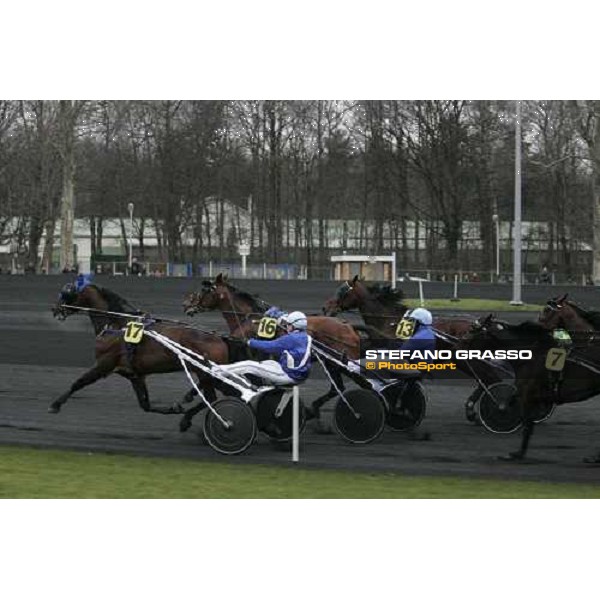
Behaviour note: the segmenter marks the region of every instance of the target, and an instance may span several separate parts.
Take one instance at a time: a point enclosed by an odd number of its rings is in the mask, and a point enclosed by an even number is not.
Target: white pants
[[[246,360],[229,365],[220,365],[219,368],[229,373],[241,375],[245,375],[249,374],[257,376],[263,379],[267,382],[274,385],[284,385],[297,384],[299,382],[289,377],[283,370],[279,363],[273,360],[259,361]]]

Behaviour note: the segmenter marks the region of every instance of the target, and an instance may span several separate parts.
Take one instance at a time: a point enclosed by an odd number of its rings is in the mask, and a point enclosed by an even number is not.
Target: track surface
[[[187,434],[177,432],[178,417],[142,413],[128,382],[116,375],[74,394],[59,415],[48,415],[46,406],[93,363],[93,332],[87,317],[75,316],[64,322],[54,321],[49,310],[63,284],[72,279],[64,276],[36,277],[0,276],[0,443],[215,460],[241,463],[290,464],[289,448],[275,447],[262,437],[245,455],[224,459],[199,440],[200,418]],[[407,474],[449,475],[595,483],[600,480],[600,468],[583,464],[580,459],[600,445],[600,420],[596,399],[576,405],[559,407],[549,422],[536,428],[528,462],[510,465],[496,459],[519,446],[519,434],[495,435],[465,421],[463,403],[473,386],[466,381],[428,383],[430,398],[427,417],[415,436],[386,431],[378,441],[365,447],[345,444],[335,433],[318,433],[329,421],[326,413],[320,426],[310,422],[301,440],[301,463],[308,466],[399,472]],[[144,279],[105,278],[98,280],[146,310],[165,317],[188,320],[181,312],[182,296],[200,285],[198,280],[180,279],[158,280]],[[336,288],[333,282],[289,282],[247,281],[242,286],[283,307],[315,313]],[[152,403],[170,404],[188,389],[183,374],[153,376],[148,380]],[[463,296],[510,297],[508,287],[481,286],[463,287]],[[302,400],[308,404],[327,388],[324,378],[316,375],[302,387]],[[562,292],[562,288],[535,288],[524,288],[524,301],[539,301]],[[219,313],[206,313],[192,320],[201,327],[224,331],[224,323]],[[571,289],[571,297],[593,306],[590,288]],[[446,289],[442,288],[429,296],[446,297]],[[508,315],[509,320],[520,321],[527,315]],[[419,439],[424,431],[432,436],[428,442]]]

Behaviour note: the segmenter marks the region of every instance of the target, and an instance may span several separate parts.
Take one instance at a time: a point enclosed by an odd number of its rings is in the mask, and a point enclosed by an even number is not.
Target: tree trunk
[[[60,215],[61,221],[61,231],[60,268],[64,270],[72,270],[75,264],[73,230],[74,226],[75,202],[74,190],[75,160],[74,150],[75,140],[75,128],[78,109],[74,101],[60,101],[60,119],[61,139],[60,151],[63,164],[63,173],[61,207]]]
[[[600,285],[600,113],[596,110],[594,135],[592,148],[590,148],[593,168],[593,256],[593,280],[595,285]],[[600,108],[597,103],[596,108]]]
[[[56,223],[54,218],[51,218],[46,221],[45,230],[45,237],[42,261],[42,271],[49,275],[52,267],[52,260],[54,241],[54,237]]]

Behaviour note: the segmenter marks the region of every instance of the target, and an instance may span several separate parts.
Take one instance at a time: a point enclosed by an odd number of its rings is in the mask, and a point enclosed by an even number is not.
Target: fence
[[[330,281],[334,279],[334,266],[311,266],[287,263],[254,263],[246,265],[245,273],[240,262],[223,262],[211,261],[199,264],[139,261],[132,274],[159,277],[190,277],[194,276],[212,278],[223,272],[233,279],[254,279],[293,280],[304,279]],[[399,264],[397,278],[399,283],[414,281],[444,282],[453,283],[457,274],[459,283],[479,283],[512,284],[513,272],[502,272],[498,275],[494,272],[478,272],[462,270],[436,269],[413,269],[405,272]],[[522,273],[522,283],[532,285],[593,285],[590,275],[581,270],[570,273],[551,271],[544,273],[538,271]],[[98,274],[119,275],[130,275],[128,263],[124,261],[101,261],[94,263],[94,272]],[[3,273],[11,273],[10,269],[3,269]],[[11,272],[23,273],[22,268]]]
[[[242,267],[239,263],[229,263],[211,262],[195,265],[191,263],[139,262],[134,264],[133,273],[131,273],[127,262],[119,261],[99,261],[95,263],[94,270],[96,274],[121,275],[129,275],[129,274],[160,277],[164,276],[175,277],[189,277],[196,276],[208,278],[213,278],[219,273],[226,273],[230,278],[241,279],[306,279],[306,269],[303,265],[287,264],[274,264],[264,263],[248,265],[244,274]],[[331,267],[326,269],[329,276],[325,279],[330,279]]]
[[[222,263],[209,261],[209,263],[201,264],[197,265],[196,274],[202,277],[211,278],[215,276],[219,273],[226,273],[230,278],[241,279],[306,279],[306,270],[303,265],[289,264],[277,264],[263,263],[247,265],[245,271],[239,263]]]

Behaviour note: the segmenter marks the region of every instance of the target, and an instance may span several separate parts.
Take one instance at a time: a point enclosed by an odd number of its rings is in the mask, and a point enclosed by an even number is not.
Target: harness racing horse
[[[184,297],[183,308],[188,317],[200,312],[218,310],[222,312],[232,337],[247,339],[257,334],[258,321],[271,306],[261,299],[238,289],[227,281],[227,276],[219,273],[214,282],[207,280],[203,281],[201,293],[193,292]],[[360,337],[352,326],[336,318],[321,316],[308,316],[308,333],[320,342],[353,360],[360,359]],[[313,412],[308,411],[309,417],[317,416],[320,408],[326,401],[336,396],[337,392],[333,383],[328,392],[313,402]],[[344,392],[345,388],[340,372],[331,366],[331,373],[336,385]]]
[[[404,304],[404,295],[401,290],[379,285],[367,285],[356,276],[351,280],[344,281],[338,288],[334,296],[326,301],[322,309],[324,315],[335,316],[340,312],[358,309],[365,323],[375,331],[378,339],[395,338],[398,324],[410,307]],[[468,332],[475,318],[458,317],[434,317],[433,326],[436,332],[436,349],[441,350],[453,349],[457,341]],[[471,393],[465,403],[466,418],[473,423],[476,419],[475,406],[483,391],[483,387],[479,386]],[[498,382],[502,379],[495,370],[483,366],[480,370],[481,377],[488,384]]]
[[[559,328],[563,328],[571,332],[584,333],[596,333],[600,332],[600,312],[591,310],[587,310],[581,307],[574,302],[568,299],[568,293],[562,296],[548,300],[540,315],[538,322],[546,328],[552,330]]]
[[[456,348],[489,350],[504,349],[520,350],[525,349],[532,351],[532,359],[517,361],[515,368],[516,396],[523,423],[521,443],[519,449],[505,457],[510,460],[517,460],[525,457],[534,428],[536,415],[544,411],[544,406],[551,403],[562,404],[579,402],[600,394],[600,336],[589,336],[573,341],[569,351],[565,348],[559,348],[563,353],[557,352],[557,342],[552,332],[540,323],[529,322],[513,325],[497,321],[490,315],[480,323],[473,325],[471,332],[461,339]],[[585,460],[589,462],[600,462],[600,455]],[[561,359],[563,363],[554,368],[555,358]]]
[[[96,364],[72,384],[68,391],[52,402],[48,410],[52,413],[57,413],[73,393],[113,373],[117,373],[130,381],[140,406],[144,411],[165,414],[185,414],[180,423],[180,431],[189,429],[192,417],[205,407],[203,403],[186,411],[180,405],[189,401],[193,395],[190,391],[181,403],[168,407],[153,407],[150,403],[148,391],[145,381],[146,375],[179,371],[184,369],[175,355],[160,344],[144,335],[136,346],[125,343],[123,327],[132,319],[126,316],[102,314],[103,312],[126,313],[133,315],[144,314],[111,290],[89,283],[82,288],[70,283],[62,288],[58,302],[53,309],[54,316],[62,320],[79,311],[69,306],[87,309],[96,334]],[[190,327],[153,322],[151,326],[153,330],[166,336],[172,340],[217,363],[224,364],[228,362],[230,353],[227,343],[219,336],[197,330]],[[202,372],[190,367],[197,377],[199,385],[206,394],[207,401],[216,400],[215,383]]]
[[[327,300],[322,309],[324,315],[334,316],[341,312],[356,309],[360,311],[365,323],[378,331],[383,338],[394,337],[399,322],[409,308],[403,301],[404,295],[401,290],[393,289],[389,286],[367,285],[356,275],[353,279],[343,282],[338,288],[334,297]],[[459,338],[468,332],[474,319],[462,317],[441,318],[435,317],[433,324],[435,329],[455,338]]]
[[[183,303],[184,312],[190,317],[199,312],[218,310],[222,312],[232,336],[247,339],[257,334],[258,322],[265,312],[272,306],[259,298],[241,290],[229,283],[226,276],[219,274],[213,283],[209,280],[202,281],[202,293],[192,292],[185,297]],[[308,333],[317,340],[352,359],[360,359],[360,338],[353,326],[336,318],[321,316],[307,316],[308,328]]]

